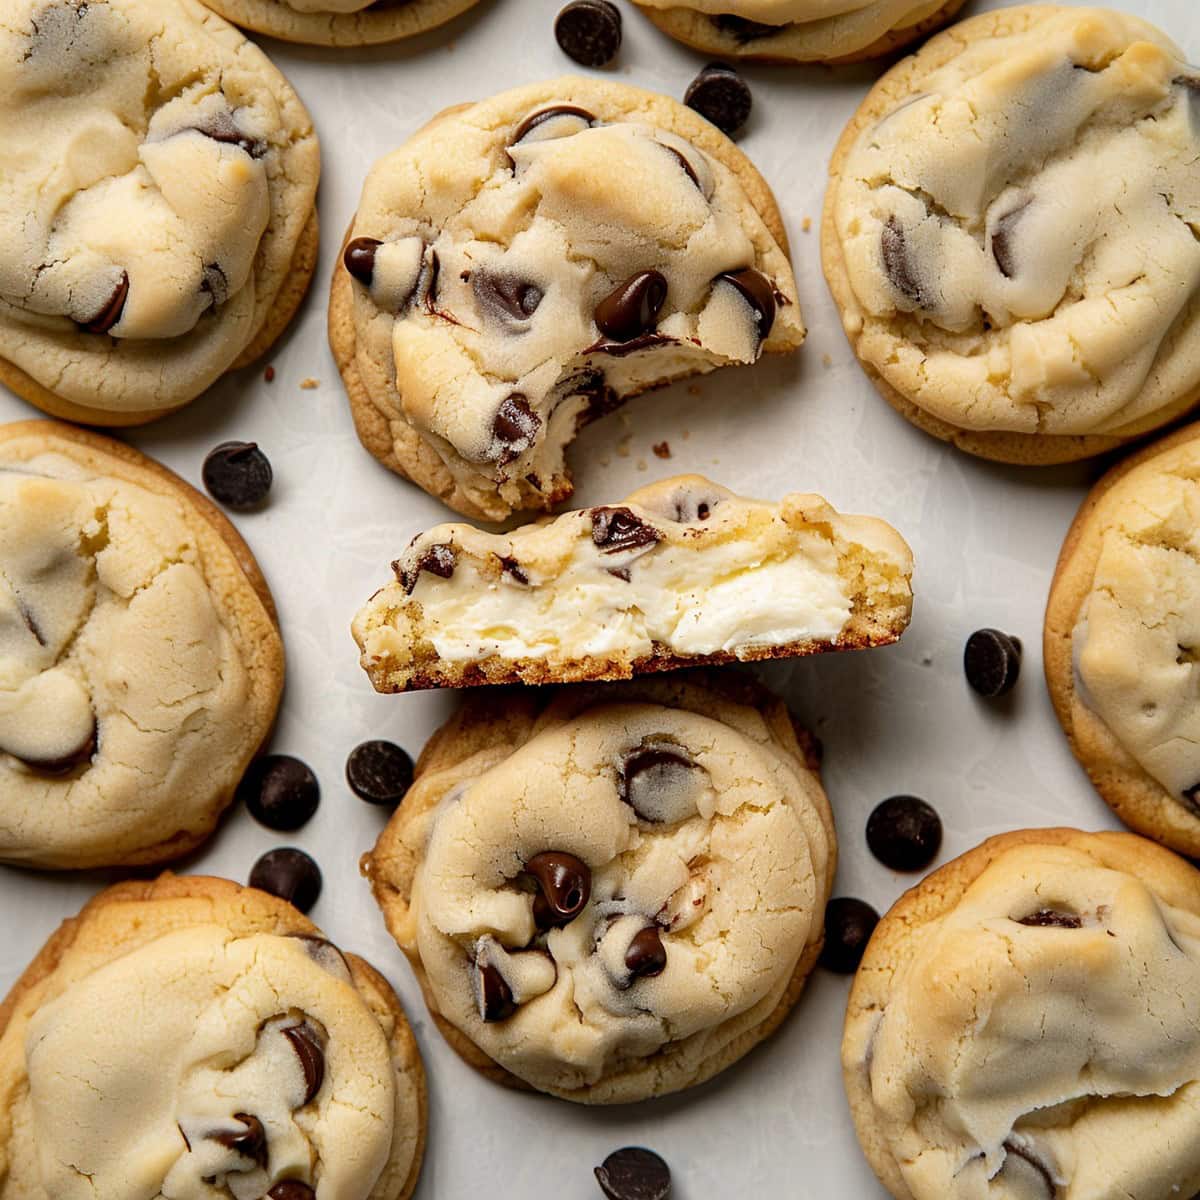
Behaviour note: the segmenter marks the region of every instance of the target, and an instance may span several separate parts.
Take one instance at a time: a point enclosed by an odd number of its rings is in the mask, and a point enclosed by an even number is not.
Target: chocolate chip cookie
[[[1184,860],[1134,834],[1045,829],[1002,834],[938,870],[897,902],[872,937],[851,993],[843,1045],[844,1078],[859,1139],[875,1172],[896,1200],[1046,1200],[1118,1196],[1146,1200],[1195,1195],[1200,1188],[1199,1118],[1195,1098],[1200,1079],[1200,874]]]
[[[1190,856],[1200,856],[1200,721],[1195,702],[1200,641],[1200,561],[1196,556],[1195,531],[1200,518],[1200,426],[1192,425],[1138,453],[1106,474],[1086,498],[1064,542],[1046,611],[1044,657],[1050,695],[1075,753],[1106,801],[1130,827]]]
[[[325,46],[346,47],[392,42],[422,33],[443,24],[474,6],[479,0],[202,0],[206,5],[236,24],[251,30],[287,41]]]
[[[709,55],[777,63],[851,63],[886,55],[918,39],[952,19],[965,0],[635,0],[650,19],[667,34]]]
[[[184,853],[206,839],[274,721],[283,681],[283,651],[268,588],[248,548],[215,507],[173,474],[125,445],[53,421],[33,421],[0,427],[0,860],[45,867],[72,868],[162,861]]]
[[[15,1198],[56,1197],[65,1200],[130,1200],[130,1196],[231,1196],[238,1200],[407,1200],[416,1185],[425,1140],[426,1100],[422,1063],[402,1008],[388,983],[363,960],[341,952],[295,909],[274,898],[220,879],[166,875],[156,881],[123,883],[100,894],[51,938],[0,1007],[0,1188]]]
[[[4,129],[0,223],[7,231],[0,249],[0,382],[52,415],[96,425],[130,425],[148,421],[189,403],[225,372],[263,354],[288,323],[303,297],[315,264],[318,233],[314,203],[319,171],[319,147],[308,113],[285,79],[253,44],[195,0],[11,0],[0,28],[0,124]]]
[[[939,35],[880,79],[846,130],[832,159],[822,238],[825,271],[850,342],[880,393],[916,426],[976,455],[1025,465],[1085,458],[1166,424],[1193,406],[1200,394],[1200,187],[1194,164],[1200,148],[1200,77],[1166,35],[1135,16],[1100,9],[1031,5],[986,12]]]
[[[372,169],[332,285],[329,333],[363,443],[378,459],[469,517],[499,520],[518,510],[544,509],[572,494],[563,452],[582,423],[659,384],[798,347],[804,334],[779,211],[765,182],[741,152],[698,114],[671,99],[614,82],[570,77],[509,91],[484,102],[449,110]]]
[[[390,929],[414,967],[438,1026],[465,1061],[493,1079],[586,1103],[632,1102],[699,1084],[737,1060],[777,1027],[797,999],[821,948],[824,910],[835,868],[836,847],[831,812],[820,784],[814,743],[793,724],[784,706],[746,678],[699,674],[556,692],[517,691],[471,703],[436,734],[422,754],[414,785],[363,865]]]
[[[880,519],[840,515],[818,496],[793,494],[778,504],[745,499],[699,476],[677,476],[640,489],[618,504],[583,509],[497,535],[459,524],[440,525],[417,537],[393,565],[395,579],[371,597],[352,624],[364,667],[378,691],[517,682],[538,683],[625,678],[681,666],[787,657],[889,644],[900,638],[911,616],[912,552],[897,532]]]

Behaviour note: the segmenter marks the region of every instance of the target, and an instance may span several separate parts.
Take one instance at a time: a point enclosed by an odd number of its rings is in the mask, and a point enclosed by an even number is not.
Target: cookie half
[[[393,567],[396,580],[375,593],[352,624],[362,664],[378,691],[395,692],[427,687],[617,679],[684,666],[789,657],[890,644],[900,638],[911,616],[912,553],[899,534],[881,519],[840,515],[817,495],[793,494],[777,504],[744,499],[698,475],[674,477],[637,490],[621,503],[572,512],[501,535],[458,524],[438,526],[416,537]]]
[[[1200,658],[1200,573],[1195,532],[1200,520],[1200,426],[1194,424],[1145,449],[1104,475],[1084,501],[1063,545],[1047,606],[1044,636],[1046,678],[1054,705],[1074,752],[1107,803],[1132,828],[1192,857],[1200,855],[1200,723],[1195,702]]]
[[[314,202],[319,173],[319,145],[306,109],[284,78],[254,44],[195,0],[13,0],[0,31],[0,123],[5,129],[0,220],[9,231],[0,250],[0,382],[52,415],[97,426],[141,424],[188,404],[229,369],[247,364],[270,347],[301,304],[315,265],[318,233]]]
[[[348,47],[392,42],[426,32],[443,24],[474,6],[479,0],[204,0],[205,4],[239,26],[286,41],[335,47]]]
[[[550,693],[518,691],[468,705],[433,737],[420,759],[416,782],[363,865],[390,929],[412,964],[438,1026],[463,1059],[492,1079],[585,1103],[633,1102],[699,1084],[734,1062],[775,1029],[796,1001],[819,953],[836,852],[831,811],[820,784],[813,742],[795,728],[784,706],[747,679],[696,675]]]
[[[269,590],[249,549],[218,510],[174,474],[132,449],[97,435],[47,420],[0,426],[0,860],[44,867],[74,868],[164,861],[192,849],[210,834],[249,762],[272,729],[281,694],[285,660]]]
[[[915,41],[948,22],[961,8],[965,0],[847,0],[831,5],[823,0],[680,0],[636,0],[645,13],[663,32],[709,55],[772,63],[807,63],[848,64],[887,55]]]
[[[638,393],[685,377],[795,349],[804,336],[780,213],[764,180],[736,147],[697,113],[666,97],[605,80],[565,77],[448,110],[371,170],[332,286],[329,335],[362,441],[375,457],[468,517],[499,520],[518,510],[545,509],[572,494],[563,453],[581,425]]]
[[[52,937],[0,1006],[0,1088],[7,1099],[0,1111],[0,1184],[13,1197],[124,1200],[131,1195],[228,1195],[240,1200],[407,1200],[415,1188],[425,1141],[427,1106],[422,1062],[402,1008],[390,985],[367,962],[338,950],[297,910],[272,896],[217,878],[166,875],[153,882],[126,882],[101,893]]]
[[[1188,862],[1133,834],[1044,829],[1001,834],[940,869],[902,897],[876,928],[850,994],[843,1046],[844,1079],[860,1143],[877,1175],[897,1200],[1042,1200],[1123,1197],[1151,1200],[1194,1195],[1200,1187],[1200,1106],[1200,875]]]
[[[1139,18],[1102,9],[1033,5],[987,12],[951,28],[887,73],[870,92],[839,142],[831,163],[822,234],[824,270],[852,347],[881,394],[916,426],[975,455],[1020,464],[1064,462],[1100,453],[1176,419],[1200,399],[1200,246],[1191,230],[1200,223],[1200,188],[1193,165],[1200,145],[1200,78],[1169,38]]]

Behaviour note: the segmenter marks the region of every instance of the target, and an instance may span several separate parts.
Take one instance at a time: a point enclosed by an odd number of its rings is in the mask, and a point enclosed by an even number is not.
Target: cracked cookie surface
[[[743,154],[702,117],[671,99],[612,82],[566,77],[447,111],[371,170],[334,280],[330,308],[330,339],[348,391],[360,437],[374,456],[467,516],[498,520],[517,510],[547,508],[572,493],[563,453],[582,423],[659,384],[798,347],[804,335],[780,215],[767,186]]]
[[[273,722],[282,687],[283,651],[268,590],[247,547],[224,518],[177,477],[126,446],[50,421],[0,426],[0,860],[62,868],[160,861],[181,854],[207,837]]]
[[[298,43],[346,47],[390,42],[417,35],[441,25],[471,8],[479,0],[204,0],[205,4],[236,24],[259,33]]]
[[[0,219],[10,231],[0,252],[0,378],[23,397],[55,414],[96,424],[133,424],[187,404],[231,367],[251,360],[279,334],[305,292],[315,257],[319,148],[307,111],[281,74],[236,30],[193,0],[16,0],[0,19],[0,121],[6,129]]]
[[[407,1200],[415,1185],[424,1143],[426,1104],[422,1065],[402,1008],[387,982],[362,960],[341,952],[295,909],[274,897],[220,879],[164,876],[156,881],[123,883],[100,894],[51,938],[0,1008],[0,1196],[15,1200],[213,1200]]]
[[[1186,861],[1132,834],[1048,829],[1001,834],[935,872],[900,900],[877,926],[850,995],[843,1047],[844,1078],[859,1139],[876,1173],[897,1200],[1160,1200],[1193,1195],[1200,1186],[1200,900],[1200,875]]]
[[[422,755],[416,783],[363,864],[390,929],[412,963],[440,1029],[465,1060],[493,1078],[587,1104],[642,1100],[700,1083],[738,1059],[774,1029],[796,1001],[819,952],[836,853],[832,816],[817,774],[815,745],[795,728],[784,706],[747,679],[693,675],[547,694],[517,692],[466,707],[435,736]]]
[[[971,452],[1012,462],[1059,462],[1094,454],[1170,421],[1192,406],[1200,392],[1200,77],[1166,35],[1136,17],[1100,9],[1033,5],[987,13],[950,28],[882,78],[847,129],[831,163],[822,241],[825,271],[853,349],[884,396],[918,426]]]

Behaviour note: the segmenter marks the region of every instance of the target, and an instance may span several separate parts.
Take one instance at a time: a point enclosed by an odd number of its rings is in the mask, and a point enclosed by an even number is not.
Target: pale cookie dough
[[[517,510],[547,508],[572,494],[563,454],[581,424],[648,388],[727,365],[753,363],[763,352],[793,351],[804,335],[780,215],[766,183],[740,151],[698,114],[666,97],[605,80],[565,77],[447,111],[371,170],[332,289],[329,334],[363,444],[381,461],[468,517],[498,520]]]
[[[1099,9],[1035,5],[988,12],[949,29],[880,79],[843,135],[831,163],[822,239],[825,272],[852,346],[881,394],[915,425],[972,453],[1015,463],[1049,463],[1087,457],[1174,420],[1200,398],[1200,136],[1200,77],[1166,36],[1137,17]]]
[[[1200,876],[1186,861],[1132,834],[1046,829],[1002,834],[940,869],[900,899],[875,930],[851,992],[842,1051],[845,1085],[861,1145],[880,1179],[897,1200],[1186,1200],[1200,1189]]]
[[[0,427],[0,860],[44,867],[69,868],[156,862],[180,855],[206,839],[275,719],[283,682],[283,651],[270,594],[247,546],[211,504],[168,470],[119,443],[54,422],[34,421]]]
[[[155,882],[124,883],[102,893],[52,937],[0,1007],[0,1199],[12,1200],[407,1200],[416,1185],[425,1138],[426,1102],[422,1063],[400,1004],[387,982],[362,960],[342,953],[294,908],[275,898],[216,878],[164,876]]]
[[[787,657],[889,644],[900,638],[911,616],[912,552],[897,532],[880,519],[840,515],[818,496],[794,493],[778,504],[745,499],[701,477],[677,476],[638,490],[620,504],[580,510],[503,534],[490,534],[462,524],[442,525],[417,536],[393,567],[396,580],[375,593],[352,624],[362,664],[378,691],[515,682],[537,683],[624,678],[680,666]]]
[[[651,20],[667,34],[710,55],[779,63],[851,63],[886,55],[924,36],[953,17],[966,0],[682,0],[635,0]]]
[[[1044,660],[1049,691],[1073,749],[1105,800],[1130,827],[1192,857],[1200,854],[1200,593],[1200,426],[1193,425],[1140,452],[1105,475],[1085,500],[1064,543],[1046,611]]]
[[[363,865],[392,934],[410,959],[439,1028],[467,1062],[501,1083],[531,1087],[575,1102],[603,1104],[641,1100],[698,1084],[730,1065],[773,1031],[794,1004],[819,953],[836,852],[832,815],[819,780],[814,743],[794,726],[785,706],[747,679],[698,675],[547,693],[518,692],[470,704],[433,737],[418,764],[417,781]]]
[[[195,0],[8,0],[0,17],[0,225],[7,231],[0,247],[0,382],[55,416],[100,425],[140,424],[187,404],[229,369],[246,364],[265,351],[288,323],[307,289],[316,259],[319,148],[308,113],[285,79],[253,44]]]
[[[292,42],[339,47],[346,47],[390,42],[420,34],[443,24],[474,6],[479,0],[202,0],[205,4],[233,22],[250,30]]]

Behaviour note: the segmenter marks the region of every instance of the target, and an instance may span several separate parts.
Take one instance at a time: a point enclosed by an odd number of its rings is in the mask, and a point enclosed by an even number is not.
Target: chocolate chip
[[[894,214],[884,225],[881,236],[881,250],[885,272],[895,288],[904,296],[918,306],[924,305],[923,291],[910,262],[906,234]]]
[[[689,85],[684,96],[684,103],[704,117],[728,136],[733,136],[745,125],[752,111],[753,99],[749,87],[737,71],[725,64],[711,63],[704,68]]]
[[[978,693],[988,698],[997,698],[1010,692],[1018,680],[1022,656],[1022,646],[1019,639],[995,629],[987,628],[974,632],[967,641],[964,652],[964,668],[969,685]]]
[[[320,790],[316,777],[306,763],[287,755],[267,755],[253,761],[237,788],[236,799],[245,804],[253,817],[268,828],[280,831],[292,831],[300,828],[313,816],[319,804]]]
[[[308,1023],[304,1022],[293,1026],[285,1028],[281,1031],[291,1045],[301,1064],[305,1082],[305,1095],[301,1106],[309,1104],[320,1090],[325,1076],[325,1056],[320,1034]]]
[[[565,54],[579,64],[590,67],[600,67],[610,62],[618,52],[622,39],[622,23],[620,11],[608,0],[572,0],[559,13],[554,26],[556,40]]]
[[[681,814],[670,810],[670,806],[663,803],[664,799],[686,787],[691,774],[699,769],[681,749],[660,743],[650,743],[641,746],[626,757],[619,768],[618,779],[618,791],[621,799],[632,807],[641,819],[654,823],[677,819],[690,813]]]
[[[776,313],[776,304],[774,288],[768,279],[756,269],[748,268],[740,271],[721,274],[717,279],[726,281],[733,285],[742,296],[755,314],[760,342],[766,339],[773,326]]]
[[[820,958],[821,965],[836,973],[849,974],[857,970],[872,934],[880,919],[878,914],[870,905],[856,898],[843,897],[829,900],[825,913],[825,936]]]
[[[13,755],[29,769],[40,774],[54,776],[65,775],[93,758],[98,744],[98,727],[94,720],[89,733],[79,746],[55,758],[39,759]],[[7,752],[0,745],[0,753]]]
[[[369,288],[372,284],[377,251],[382,244],[380,240],[368,237],[358,237],[348,243],[343,254],[343,263],[350,275]]]
[[[670,146],[663,146],[678,162],[693,184],[699,188],[701,187],[700,181],[695,169],[687,158],[677,148]]]
[[[539,929],[558,928],[564,927],[577,917],[589,900],[591,892],[591,870],[583,861],[571,854],[561,851],[547,851],[536,854],[525,863],[524,872],[535,880],[540,890],[534,901],[533,912],[535,923]]]
[[[624,343],[652,330],[666,298],[668,287],[665,277],[655,269],[636,273],[617,286],[597,304],[594,315],[596,325],[604,336],[618,342]]]
[[[481,1018],[485,1023],[493,1023],[505,1020],[513,1015],[517,1008],[511,989],[496,966],[491,963],[481,964],[476,962],[479,1006]]]
[[[218,111],[206,119],[203,124],[191,127],[197,132],[221,144],[235,145],[254,158],[262,158],[268,148],[265,143],[246,134],[237,125],[232,114],[227,111]]]
[[[225,303],[229,295],[228,279],[222,267],[217,263],[210,263],[203,266],[200,290],[211,297],[211,307],[216,308]]]
[[[625,953],[624,961],[632,980],[658,976],[665,970],[667,963],[667,954],[657,926],[648,926],[635,935]]]
[[[544,292],[535,284],[512,275],[477,271],[471,278],[473,291],[480,304],[492,315],[502,321],[525,323],[534,314],[544,298]]]
[[[256,1116],[238,1112],[233,1118],[243,1124],[243,1129],[236,1131],[223,1131],[209,1135],[211,1140],[245,1158],[255,1162],[261,1169],[266,1167],[268,1156],[266,1135],[262,1124]]]
[[[1076,914],[1052,909],[1041,909],[1019,919],[1018,923],[1025,926],[1034,927],[1056,927],[1068,929],[1078,929],[1082,927],[1082,918]]]
[[[100,335],[107,334],[120,321],[128,296],[130,285],[129,277],[127,271],[122,271],[121,277],[109,297],[96,315],[81,325],[86,332]]]
[[[346,778],[351,789],[361,799],[371,804],[395,807],[402,801],[413,781],[414,765],[408,752],[387,740],[370,740],[359,745],[352,750],[346,761]]]
[[[393,569],[405,589],[406,593],[411,595],[422,572],[427,572],[443,579],[452,578],[455,569],[457,558],[454,547],[448,544],[435,544],[428,548],[415,565],[402,565],[398,562],[393,563]]]
[[[592,541],[603,553],[614,554],[658,543],[663,535],[624,506],[592,509]]]
[[[578,118],[589,126],[596,120],[595,116],[586,110],[575,105],[558,105],[537,111],[527,117],[515,130],[509,145],[516,145],[524,140],[533,132],[548,122],[563,117],[573,117]]]
[[[921,799],[907,795],[898,795],[881,802],[872,813],[867,823],[866,838],[872,853],[886,866],[898,871],[916,871],[926,868],[938,854],[942,839],[942,824],[936,811]]]
[[[1004,1174],[1010,1162],[1014,1159],[1026,1169],[1023,1173],[1027,1174],[1034,1173],[1049,1199],[1052,1200],[1058,1193],[1050,1169],[1033,1152],[1011,1140],[1007,1140],[1002,1144],[1007,1153],[1005,1164],[1000,1171]]]
[[[993,228],[991,238],[992,254],[1000,271],[1005,278],[1013,278],[1016,273],[1016,261],[1013,243],[1014,228],[1033,201],[1026,199],[1025,201],[998,218]]]
[[[718,30],[728,34],[742,44],[777,34],[781,31],[781,27],[754,21],[731,14],[716,14],[711,19]]]
[[[1195,814],[1200,816],[1200,782],[1182,790],[1182,797],[1187,807]]]
[[[493,436],[502,448],[498,456],[499,464],[505,465],[517,458],[530,448],[542,424],[540,417],[534,412],[523,394],[513,393],[502,401],[493,420]]]
[[[207,455],[202,468],[202,479],[207,490],[218,502],[235,511],[249,511],[260,505],[265,499],[272,485],[273,473],[269,460],[254,442],[231,441],[220,444]]]
[[[317,864],[304,852],[295,848],[279,848],[268,852],[259,858],[250,872],[249,885],[289,902],[302,912],[308,912],[316,902],[321,892],[322,878]]]
[[[296,933],[287,935],[302,944],[310,959],[328,973],[349,982],[353,979],[348,962],[338,947],[323,937],[313,934]]]
[[[585,349],[584,354],[600,353],[615,357],[624,357],[651,348],[676,343],[676,338],[654,332],[649,332],[625,342],[621,342],[602,339]]]
[[[506,556],[499,556],[501,570],[518,584],[528,585],[529,581],[528,576],[517,560]]]
[[[608,1200],[666,1200],[671,1190],[671,1174],[666,1162],[654,1152],[640,1147],[627,1147],[613,1152],[594,1171],[601,1189]]]
[[[267,1200],[315,1200],[315,1193],[312,1187],[298,1180],[284,1180],[274,1185],[267,1193]]]

